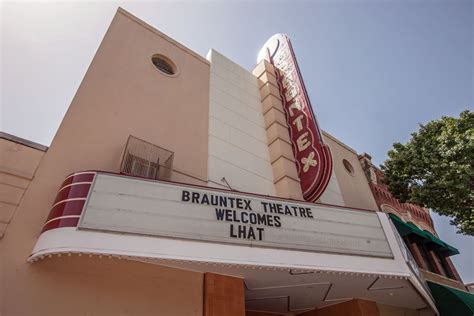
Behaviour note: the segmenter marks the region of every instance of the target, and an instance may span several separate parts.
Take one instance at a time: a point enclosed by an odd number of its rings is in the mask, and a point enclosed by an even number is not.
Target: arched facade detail
[[[392,206],[388,204],[382,204],[379,206],[381,210],[382,211],[386,213],[393,214],[402,219],[404,217],[403,215],[399,210]]]

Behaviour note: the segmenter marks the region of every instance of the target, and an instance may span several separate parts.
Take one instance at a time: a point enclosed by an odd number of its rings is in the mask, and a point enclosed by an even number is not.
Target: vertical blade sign
[[[267,59],[274,67],[276,76],[288,126],[302,191],[304,199],[311,202],[316,202],[326,188],[331,176],[332,168],[332,159],[329,147],[323,143],[322,135],[312,109],[289,38],[282,34],[276,34],[267,41],[260,52],[258,60]]]

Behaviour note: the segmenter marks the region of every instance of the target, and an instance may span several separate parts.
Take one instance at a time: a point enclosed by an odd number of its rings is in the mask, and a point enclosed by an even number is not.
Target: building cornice
[[[356,151],[352,148],[342,142],[327,132],[323,130],[322,131],[323,136],[324,136],[332,140],[340,145],[346,149],[352,152],[356,155],[358,155]]]
[[[0,131],[0,139],[4,139],[19,144],[38,150],[45,152],[48,150],[48,147],[28,140],[5,132]]]
[[[145,28],[155,34],[167,41],[171,43],[177,47],[190,54],[197,59],[207,65],[210,65],[210,63],[207,59],[178,42],[170,37],[166,35],[147,23],[141,20],[132,14],[120,7],[117,10],[117,14],[121,14],[131,20]]]

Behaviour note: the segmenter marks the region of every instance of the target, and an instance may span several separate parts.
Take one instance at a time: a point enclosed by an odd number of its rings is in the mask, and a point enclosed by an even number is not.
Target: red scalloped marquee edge
[[[49,230],[62,227],[77,227],[81,214],[95,176],[97,172],[77,172],[67,177],[62,184],[57,194],[54,202],[42,230],[42,233]]]

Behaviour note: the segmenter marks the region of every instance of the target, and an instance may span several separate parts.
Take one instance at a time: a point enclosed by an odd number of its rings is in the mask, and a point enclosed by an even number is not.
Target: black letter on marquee
[[[244,223],[248,223],[248,218],[249,214],[247,212],[243,211],[240,213],[241,217],[241,222]]]
[[[249,200],[244,200],[245,205],[245,209],[248,210],[252,210],[251,205],[250,206],[251,201]]]
[[[224,217],[224,209],[219,209],[217,208],[215,209],[216,215],[217,220],[222,221],[223,221]]]
[[[189,201],[190,198],[189,197],[190,193],[187,191],[183,190],[182,195],[182,201],[186,201],[185,202]]]
[[[279,216],[275,216],[274,218],[275,222],[275,226],[277,227],[281,227],[280,217]]]
[[[234,226],[232,223],[230,226],[230,237],[235,238],[237,238],[237,236],[234,232]]]
[[[199,193],[195,192],[193,192],[192,195],[192,203],[200,204],[199,203]]]
[[[258,225],[267,225],[267,215],[263,214],[257,214],[258,220]],[[274,225],[270,225],[268,226],[272,226]]]

